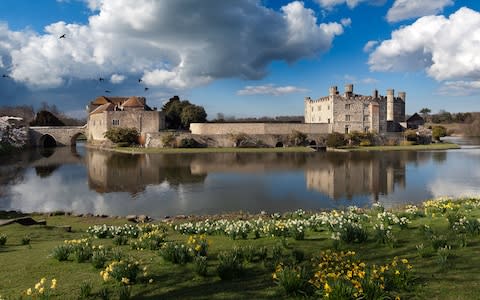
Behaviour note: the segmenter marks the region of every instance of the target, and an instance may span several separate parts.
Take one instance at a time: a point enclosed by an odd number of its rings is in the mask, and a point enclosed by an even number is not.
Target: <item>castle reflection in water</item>
[[[373,201],[378,200],[379,195],[387,195],[399,188],[405,190],[406,180],[406,164],[410,162],[419,164],[432,158],[432,153],[416,152],[408,152],[396,153],[391,152],[379,153],[360,152],[354,153],[222,153],[200,154],[155,154],[135,155],[98,151],[87,151],[85,158],[87,168],[89,187],[99,193],[120,192],[128,192],[135,195],[144,191],[147,186],[160,184],[166,182],[172,187],[178,186],[182,184],[203,183],[209,174],[246,174],[296,172],[303,172],[305,176],[305,183],[308,190],[322,193],[332,199],[350,199],[356,196],[365,195],[371,195]],[[445,152],[434,153],[433,160],[445,160]]]

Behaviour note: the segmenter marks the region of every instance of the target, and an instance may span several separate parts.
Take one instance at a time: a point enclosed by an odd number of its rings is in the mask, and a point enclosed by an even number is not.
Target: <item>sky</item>
[[[311,0],[299,1],[277,0],[52,0],[1,0],[0,8],[0,106],[31,105],[37,109],[44,101],[75,117],[86,117],[85,106],[97,96],[145,96],[150,106],[159,108],[173,95],[205,107],[209,119],[215,119],[220,112],[226,116],[249,117],[303,115],[305,97],[318,98],[327,95],[329,86],[337,86],[342,93],[346,84],[353,83],[355,93],[369,96],[375,88],[384,96],[388,88],[407,92],[406,113],[412,114],[426,107],[436,112],[442,109],[452,112],[480,111],[480,0]]]

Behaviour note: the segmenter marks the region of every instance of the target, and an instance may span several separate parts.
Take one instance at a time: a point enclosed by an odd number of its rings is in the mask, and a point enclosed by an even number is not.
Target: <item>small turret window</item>
[[[116,119],[112,120],[112,125],[116,126],[120,125],[120,120],[114,120]]]

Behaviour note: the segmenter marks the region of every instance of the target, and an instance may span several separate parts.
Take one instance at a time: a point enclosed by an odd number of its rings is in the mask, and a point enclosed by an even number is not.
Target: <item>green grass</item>
[[[126,223],[125,219],[63,216],[33,216],[39,219],[47,219],[48,226],[23,226],[16,224],[0,227],[0,234],[6,234],[8,238],[6,245],[0,248],[0,263],[2,276],[0,276],[0,295],[9,299],[17,299],[26,288],[33,287],[42,277],[57,278],[56,299],[77,299],[82,282],[89,282],[93,288],[93,293],[97,293],[103,287],[117,289],[118,285],[102,282],[99,271],[89,263],[78,263],[71,261],[59,262],[49,256],[55,246],[62,244],[65,239],[76,239],[88,236],[85,231],[90,225],[99,224],[121,225]],[[261,263],[247,263],[245,272],[241,278],[223,282],[215,273],[216,257],[219,252],[238,246],[252,245],[256,248],[266,245],[270,250],[273,246],[282,244],[281,239],[277,237],[262,237],[256,240],[251,233],[247,240],[233,240],[226,236],[220,235],[206,236],[210,242],[208,274],[205,278],[195,274],[192,264],[176,265],[163,261],[156,251],[145,250],[141,251],[133,250],[128,246],[116,246],[126,254],[140,261],[141,265],[148,267],[149,276],[154,279],[153,283],[138,283],[132,286],[133,299],[279,299],[288,298],[272,280],[272,271]],[[480,292],[480,283],[478,279],[478,270],[480,266],[480,239],[479,235],[469,236],[467,247],[454,247],[455,254],[447,268],[438,264],[436,255],[422,258],[417,254],[416,245],[421,244],[430,245],[421,230],[425,223],[438,233],[448,235],[449,241],[456,238],[450,229],[444,213],[414,218],[407,229],[394,228],[394,233],[398,241],[397,247],[393,248],[373,241],[371,233],[368,241],[360,244],[341,244],[341,250],[354,250],[360,259],[370,264],[382,264],[390,260],[395,256],[408,259],[413,266],[415,280],[409,289],[399,291],[398,295],[403,299],[477,299]],[[332,249],[331,233],[327,231],[314,232],[309,230],[306,234],[305,240],[286,239],[286,246],[283,251],[290,254],[293,249],[302,249],[309,258],[317,255],[323,250]],[[168,241],[186,242],[188,235],[182,235],[170,229],[167,237]],[[475,218],[480,217],[480,207],[469,207],[461,212]],[[96,239],[92,241],[96,245],[113,245],[111,239]],[[21,239],[27,235],[31,238],[31,245],[21,245]],[[72,232],[67,232],[56,226],[67,225],[72,226]],[[371,211],[372,219],[377,214]]]
[[[231,152],[240,153],[266,153],[289,152],[310,152],[315,151],[308,147],[292,147],[260,148],[237,148],[233,147],[213,148],[149,148],[127,147],[117,147],[112,150],[123,153],[233,153]]]
[[[422,145],[390,146],[373,146],[363,147],[341,148],[348,151],[413,151],[436,150],[460,149],[460,146],[456,144],[452,143],[437,143],[435,144]]]

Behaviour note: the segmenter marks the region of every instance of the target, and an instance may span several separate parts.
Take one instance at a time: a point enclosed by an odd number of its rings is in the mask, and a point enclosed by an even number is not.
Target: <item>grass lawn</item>
[[[311,259],[326,257],[321,251],[355,251],[355,259],[365,264],[369,271],[360,276],[372,276],[374,266],[389,264],[396,255],[404,269],[400,259],[407,259],[411,270],[402,270],[399,276],[393,273],[399,266],[390,265],[390,273],[385,273],[383,299],[477,299],[480,294],[480,282],[478,278],[480,242],[480,199],[438,199],[418,208],[410,207],[384,213],[380,206],[367,210],[355,209],[327,212],[297,212],[273,216],[252,216],[249,222],[235,218],[205,221],[173,220],[170,225],[160,222],[158,227],[135,227],[146,231],[142,238],[130,238],[127,245],[116,245],[120,238],[132,233],[117,231],[116,238],[95,238],[86,232],[90,226],[104,224],[119,226],[128,223],[125,219],[63,216],[32,216],[36,219],[47,219],[47,226],[25,226],[14,224],[0,227],[0,243],[2,234],[7,236],[6,244],[0,247],[0,299],[19,299],[28,288],[33,288],[42,277],[46,277],[48,287],[52,278],[58,280],[52,299],[79,299],[82,284],[88,283],[91,287],[89,299],[101,299],[101,294],[108,290],[111,296],[106,299],[117,299],[124,285],[111,278],[105,282],[99,274],[104,268],[96,269],[91,262],[78,263],[74,261],[75,255],[71,253],[67,261],[59,261],[52,257],[52,250],[66,241],[90,237],[87,247],[97,246],[110,247],[107,266],[120,251],[124,260],[138,261],[141,267],[136,282],[128,285],[133,299],[281,299],[294,297],[284,287],[288,281],[296,288],[298,297],[322,298],[329,291],[331,299],[335,299],[335,292],[343,287],[350,286],[345,273],[335,279],[332,269],[328,274],[320,272],[318,263],[313,263]],[[196,274],[197,263],[175,264],[167,260],[167,245],[182,244],[192,248],[189,255],[201,250],[198,234],[192,244],[191,231],[207,231],[208,250],[206,276]],[[235,257],[244,270],[232,279],[220,279],[218,269],[220,262],[219,253],[225,251]],[[136,245],[155,236],[162,236],[162,250]],[[317,288],[306,281],[324,274],[329,286],[322,284]],[[286,280],[288,267],[292,265],[294,276]],[[272,273],[285,280],[283,285],[272,278]],[[71,225],[72,232],[65,231],[60,225]],[[30,238],[29,246],[21,244],[25,236]],[[382,235],[377,228],[381,223],[386,227]],[[96,228],[96,235],[107,232]],[[338,232],[340,240],[331,239]],[[266,251],[267,257],[261,255],[261,248]],[[282,262],[284,269],[275,268]],[[356,230],[348,226],[354,222]],[[300,276],[300,268],[307,273]],[[298,283],[296,278],[303,280],[303,284]],[[142,273],[145,266],[147,274]]]
[[[307,147],[286,147],[264,148],[237,148],[233,147],[213,148],[150,148],[128,147],[118,147],[113,149],[114,151],[124,153],[229,153],[233,152],[244,153],[266,153],[289,152],[310,152],[315,151],[311,148]]]
[[[461,147],[457,144],[451,143],[434,143],[436,144],[422,145],[417,145],[395,146],[373,146],[363,147],[341,148],[348,151],[403,151],[410,150],[414,151],[433,150],[439,150],[458,149]]]

